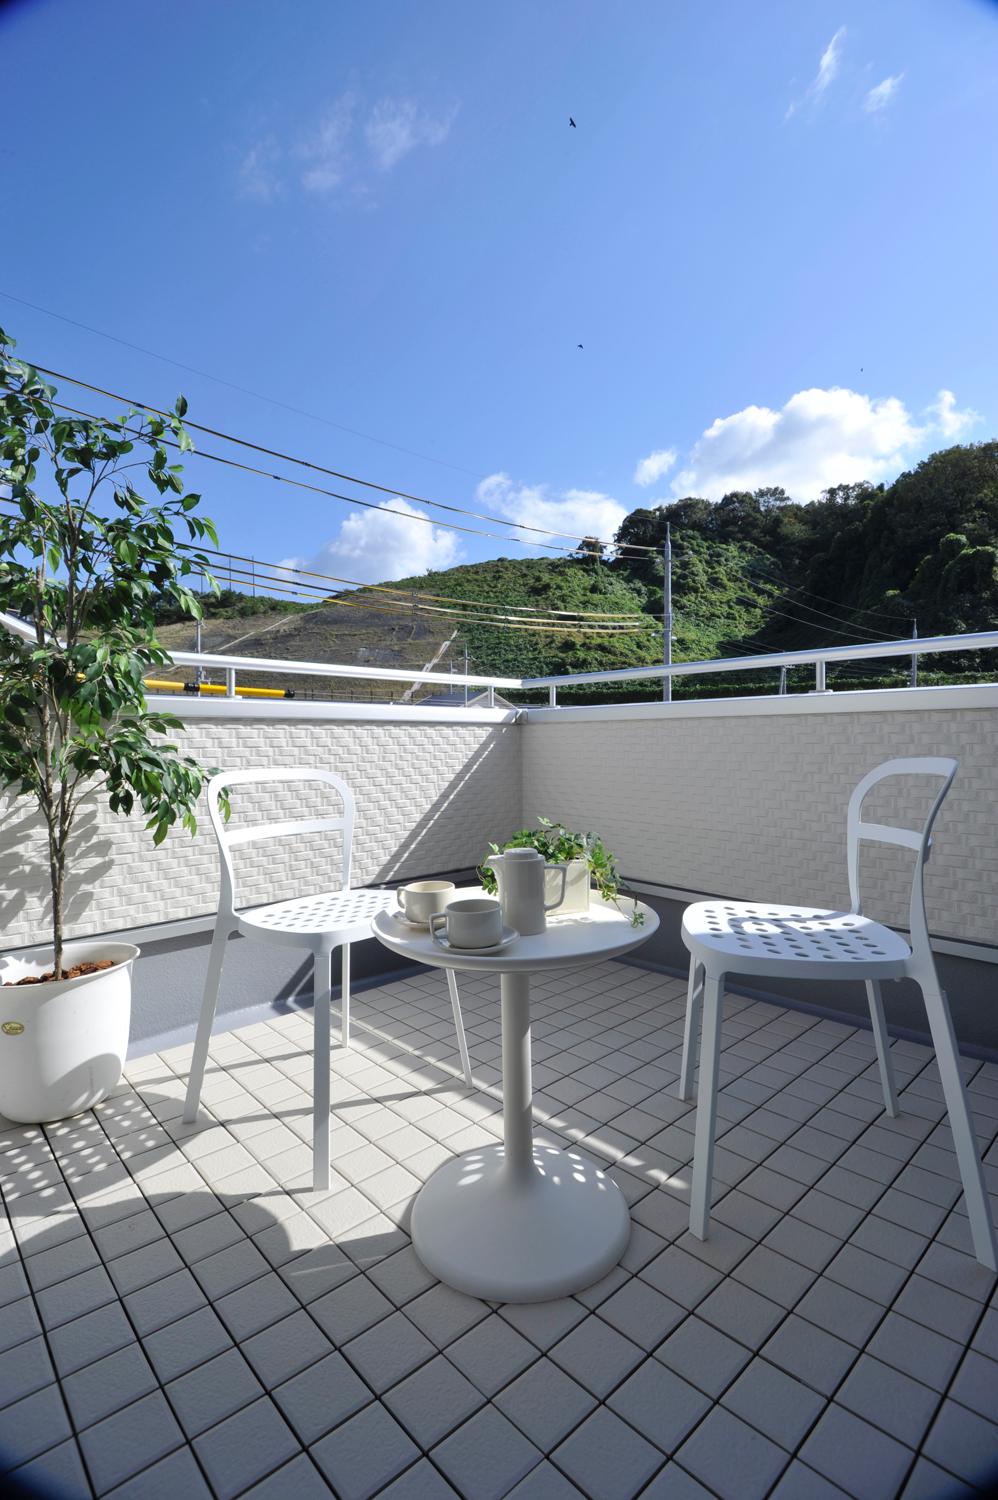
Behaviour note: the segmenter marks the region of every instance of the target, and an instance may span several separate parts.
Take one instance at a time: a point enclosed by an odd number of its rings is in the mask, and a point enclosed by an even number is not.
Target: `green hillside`
[[[577,621],[560,633],[478,625],[459,625],[459,638],[475,661],[500,674],[527,676],[647,664],[662,659],[662,602],[661,565],[657,564],[657,577],[646,578],[613,564],[582,558],[504,558],[404,580],[401,586],[456,598],[560,610],[643,615],[647,625],[637,634],[610,637],[585,633]],[[775,590],[769,584],[757,598],[751,596],[749,579],[763,556],[753,546],[740,543],[715,543],[691,535],[689,568],[677,579],[674,601],[676,655],[691,658],[719,655],[761,626],[766,618],[766,599]],[[598,617],[587,622],[598,629]]]
[[[419,669],[437,657],[436,670],[461,669],[466,646],[475,672],[528,676],[649,664],[662,660],[662,542],[671,523],[674,555],[674,660],[693,660],[902,638],[911,634],[916,619],[919,636],[989,629],[998,621],[998,441],[943,449],[889,485],[843,484],[806,506],[776,489],[731,493],[715,504],[696,497],[630,513],[618,533],[615,557],[502,558],[391,581],[398,595],[369,588],[344,592],[316,607],[225,592],[210,602],[202,639],[206,650]],[[585,614],[555,629],[529,630],[460,618],[462,609],[498,613],[512,605]],[[973,680],[995,673],[998,652],[922,659],[920,681]],[[677,680],[676,695],[774,690],[773,670]],[[289,676],[280,682],[300,692],[367,699],[399,696],[398,686],[315,679],[309,682]],[[832,680],[838,687],[907,681],[906,659],[837,668]],[[630,634],[597,634],[601,616],[642,616],[643,628]],[[576,693],[585,699],[660,695],[660,683]],[[163,619],[164,644],[191,649],[193,627]],[[809,686],[809,668],[791,679],[791,689]],[[440,613],[411,607],[414,597]]]

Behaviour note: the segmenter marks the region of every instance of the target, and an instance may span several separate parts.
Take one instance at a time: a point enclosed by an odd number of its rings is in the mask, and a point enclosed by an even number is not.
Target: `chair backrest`
[[[356,801],[347,783],[333,773],[313,768],[269,767],[218,772],[208,783],[207,794],[209,814],[219,847],[221,882],[219,912],[231,916],[236,905],[236,884],[231,851],[235,847],[263,840],[282,838],[290,839],[307,834],[338,831],[342,833],[342,889],[350,886],[352,841]],[[224,790],[241,785],[262,783],[285,784],[320,783],[335,790],[343,804],[340,815],[285,819],[278,822],[251,824],[230,829],[222,813],[219,801]]]
[[[861,912],[859,863],[861,841],[893,844],[912,850],[916,856],[910,896],[909,927],[913,951],[929,952],[929,938],[924,902],[924,870],[932,845],[931,833],[936,817],[956,775],[959,762],[951,758],[937,757],[914,757],[888,760],[870,771],[856,786],[849,800],[847,830],[847,858],[851,910]],[[908,775],[939,777],[941,784],[920,831],[865,821],[862,816],[862,804],[872,788],[887,777]]]

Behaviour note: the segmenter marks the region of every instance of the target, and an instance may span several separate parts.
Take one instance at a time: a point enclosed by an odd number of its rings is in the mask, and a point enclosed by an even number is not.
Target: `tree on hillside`
[[[864,539],[863,568],[859,594],[862,602],[872,601],[887,589],[908,591],[923,560],[936,552],[942,538],[950,534],[964,535],[970,547],[991,546],[998,540],[998,440],[954,447],[939,451],[898,477],[872,508]]]

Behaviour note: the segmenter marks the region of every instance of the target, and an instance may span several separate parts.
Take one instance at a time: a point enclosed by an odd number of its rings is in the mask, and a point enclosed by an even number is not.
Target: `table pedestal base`
[[[631,1229],[626,1202],[617,1186],[577,1153],[533,1145],[531,1166],[515,1169],[505,1160],[505,1147],[498,1145],[469,1151],[441,1166],[422,1188],[413,1205],[411,1230],[414,1247],[422,1263],[444,1283],[467,1294],[493,1302],[533,1302],[561,1297],[589,1286],[607,1274],[624,1253]]]

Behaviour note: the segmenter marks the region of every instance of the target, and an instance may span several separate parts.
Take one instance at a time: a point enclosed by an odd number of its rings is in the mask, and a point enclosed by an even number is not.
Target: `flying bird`
[[[577,348],[581,350],[584,346],[580,342],[578,345],[577,343]]]
[[[571,128],[577,128],[574,118],[570,117],[569,120],[569,124]]]

